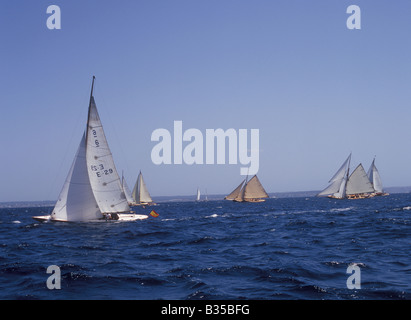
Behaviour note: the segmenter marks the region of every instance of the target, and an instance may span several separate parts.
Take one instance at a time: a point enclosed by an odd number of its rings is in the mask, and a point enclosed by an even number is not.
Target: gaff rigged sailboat
[[[129,206],[108,145],[93,96],[93,90],[95,77],[93,77],[88,114],[87,126],[82,138],[76,154],[74,160],[56,204],[51,214],[47,216],[33,216],[34,219],[40,221],[48,221],[79,222],[114,220],[130,221],[144,219],[149,216],[133,214]]]
[[[224,198],[227,200],[231,200],[237,202],[263,202],[266,200],[263,198],[269,198],[269,197],[256,175],[255,175],[247,182],[247,178],[243,180],[237,188],[227,196]]]
[[[132,195],[133,201],[134,199],[133,205],[153,205],[155,204],[152,199],[149,193],[143,178],[141,171],[140,172],[133,190]]]
[[[330,198],[339,199],[356,199],[369,198],[375,196],[375,192],[374,188],[369,179],[361,163],[358,165],[351,175],[349,173],[351,157],[351,153],[343,164],[333,177],[329,181],[330,185],[318,194],[317,196],[326,196]]]

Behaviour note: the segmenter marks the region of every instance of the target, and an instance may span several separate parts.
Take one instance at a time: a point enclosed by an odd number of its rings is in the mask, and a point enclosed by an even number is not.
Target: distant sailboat
[[[329,181],[330,185],[318,194],[317,196],[326,196],[330,198],[339,199],[353,199],[366,198],[373,197],[375,191],[361,163],[358,165],[350,176],[349,172],[351,157],[351,153],[336,173]]]
[[[33,218],[39,221],[93,221],[116,220],[135,220],[149,218],[145,215],[139,215],[133,214],[129,206],[107,142],[93,96],[94,81],[95,77],[93,76],[88,115],[87,126],[83,135],[72,165],[56,204],[50,216],[35,216]]]
[[[201,193],[200,194],[200,190],[198,187],[197,190],[196,201],[200,201]]]
[[[367,175],[375,190],[375,195],[378,196],[384,196],[389,195],[388,193],[384,192],[380,175],[378,170],[375,165],[375,157],[367,173]]]
[[[148,191],[142,175],[141,170],[140,172],[135,185],[132,193],[132,197],[134,201],[134,205],[152,205],[154,204],[152,199]]]
[[[231,200],[237,202],[261,202],[265,201],[264,198],[269,198],[269,197],[256,175],[255,175],[247,182],[247,178],[243,180],[237,188],[227,196],[224,198],[227,200]]]

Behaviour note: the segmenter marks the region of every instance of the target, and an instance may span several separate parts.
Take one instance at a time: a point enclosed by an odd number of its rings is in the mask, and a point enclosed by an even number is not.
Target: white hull
[[[84,221],[78,221],[81,222],[108,222],[115,221],[113,222],[120,221],[130,221],[143,220],[148,218],[148,216],[147,215],[133,214],[118,214],[118,218],[117,220],[111,219],[113,220],[108,220],[104,219]],[[54,222],[76,222],[74,221],[68,221],[64,220],[50,219],[50,215],[45,215],[47,216],[33,216],[32,218],[40,222],[45,222],[49,221]]]

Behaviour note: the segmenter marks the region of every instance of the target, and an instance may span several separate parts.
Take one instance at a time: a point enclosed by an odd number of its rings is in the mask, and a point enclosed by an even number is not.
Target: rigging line
[[[47,198],[51,198],[55,191],[58,179],[62,179],[61,176],[65,176],[63,181],[66,181],[66,176],[72,164],[73,160],[68,164],[67,163],[69,154],[76,154],[79,145],[74,146],[74,139],[75,135],[79,132],[80,123],[85,126],[83,122],[84,114],[83,115],[84,107],[83,102],[88,100],[88,92],[84,91],[81,99],[76,99],[78,103],[78,106],[71,109],[77,111],[77,118],[72,127],[71,134],[63,135],[68,139],[64,139],[63,143],[66,147],[63,156],[60,160],[57,170],[54,174],[54,178],[47,193]],[[61,189],[57,193],[56,198],[58,197]],[[67,171],[62,169],[67,167],[68,167]],[[73,148],[76,152],[71,152]],[[81,141],[81,135],[79,140],[77,141]],[[85,132],[81,130],[82,134]]]

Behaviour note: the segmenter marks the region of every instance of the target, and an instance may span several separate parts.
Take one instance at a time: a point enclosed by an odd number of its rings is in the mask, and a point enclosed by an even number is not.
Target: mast
[[[92,79],[92,83],[90,97],[88,112],[86,134],[86,141],[88,141],[88,133],[90,117],[91,109],[92,100],[95,98],[93,98],[93,94],[94,86],[95,76],[93,75]]]
[[[350,153],[347,169],[346,180],[345,178],[343,193],[341,194],[341,198],[345,198],[346,196],[346,192],[347,184],[349,180],[349,176],[350,166],[351,157],[352,153]]]

